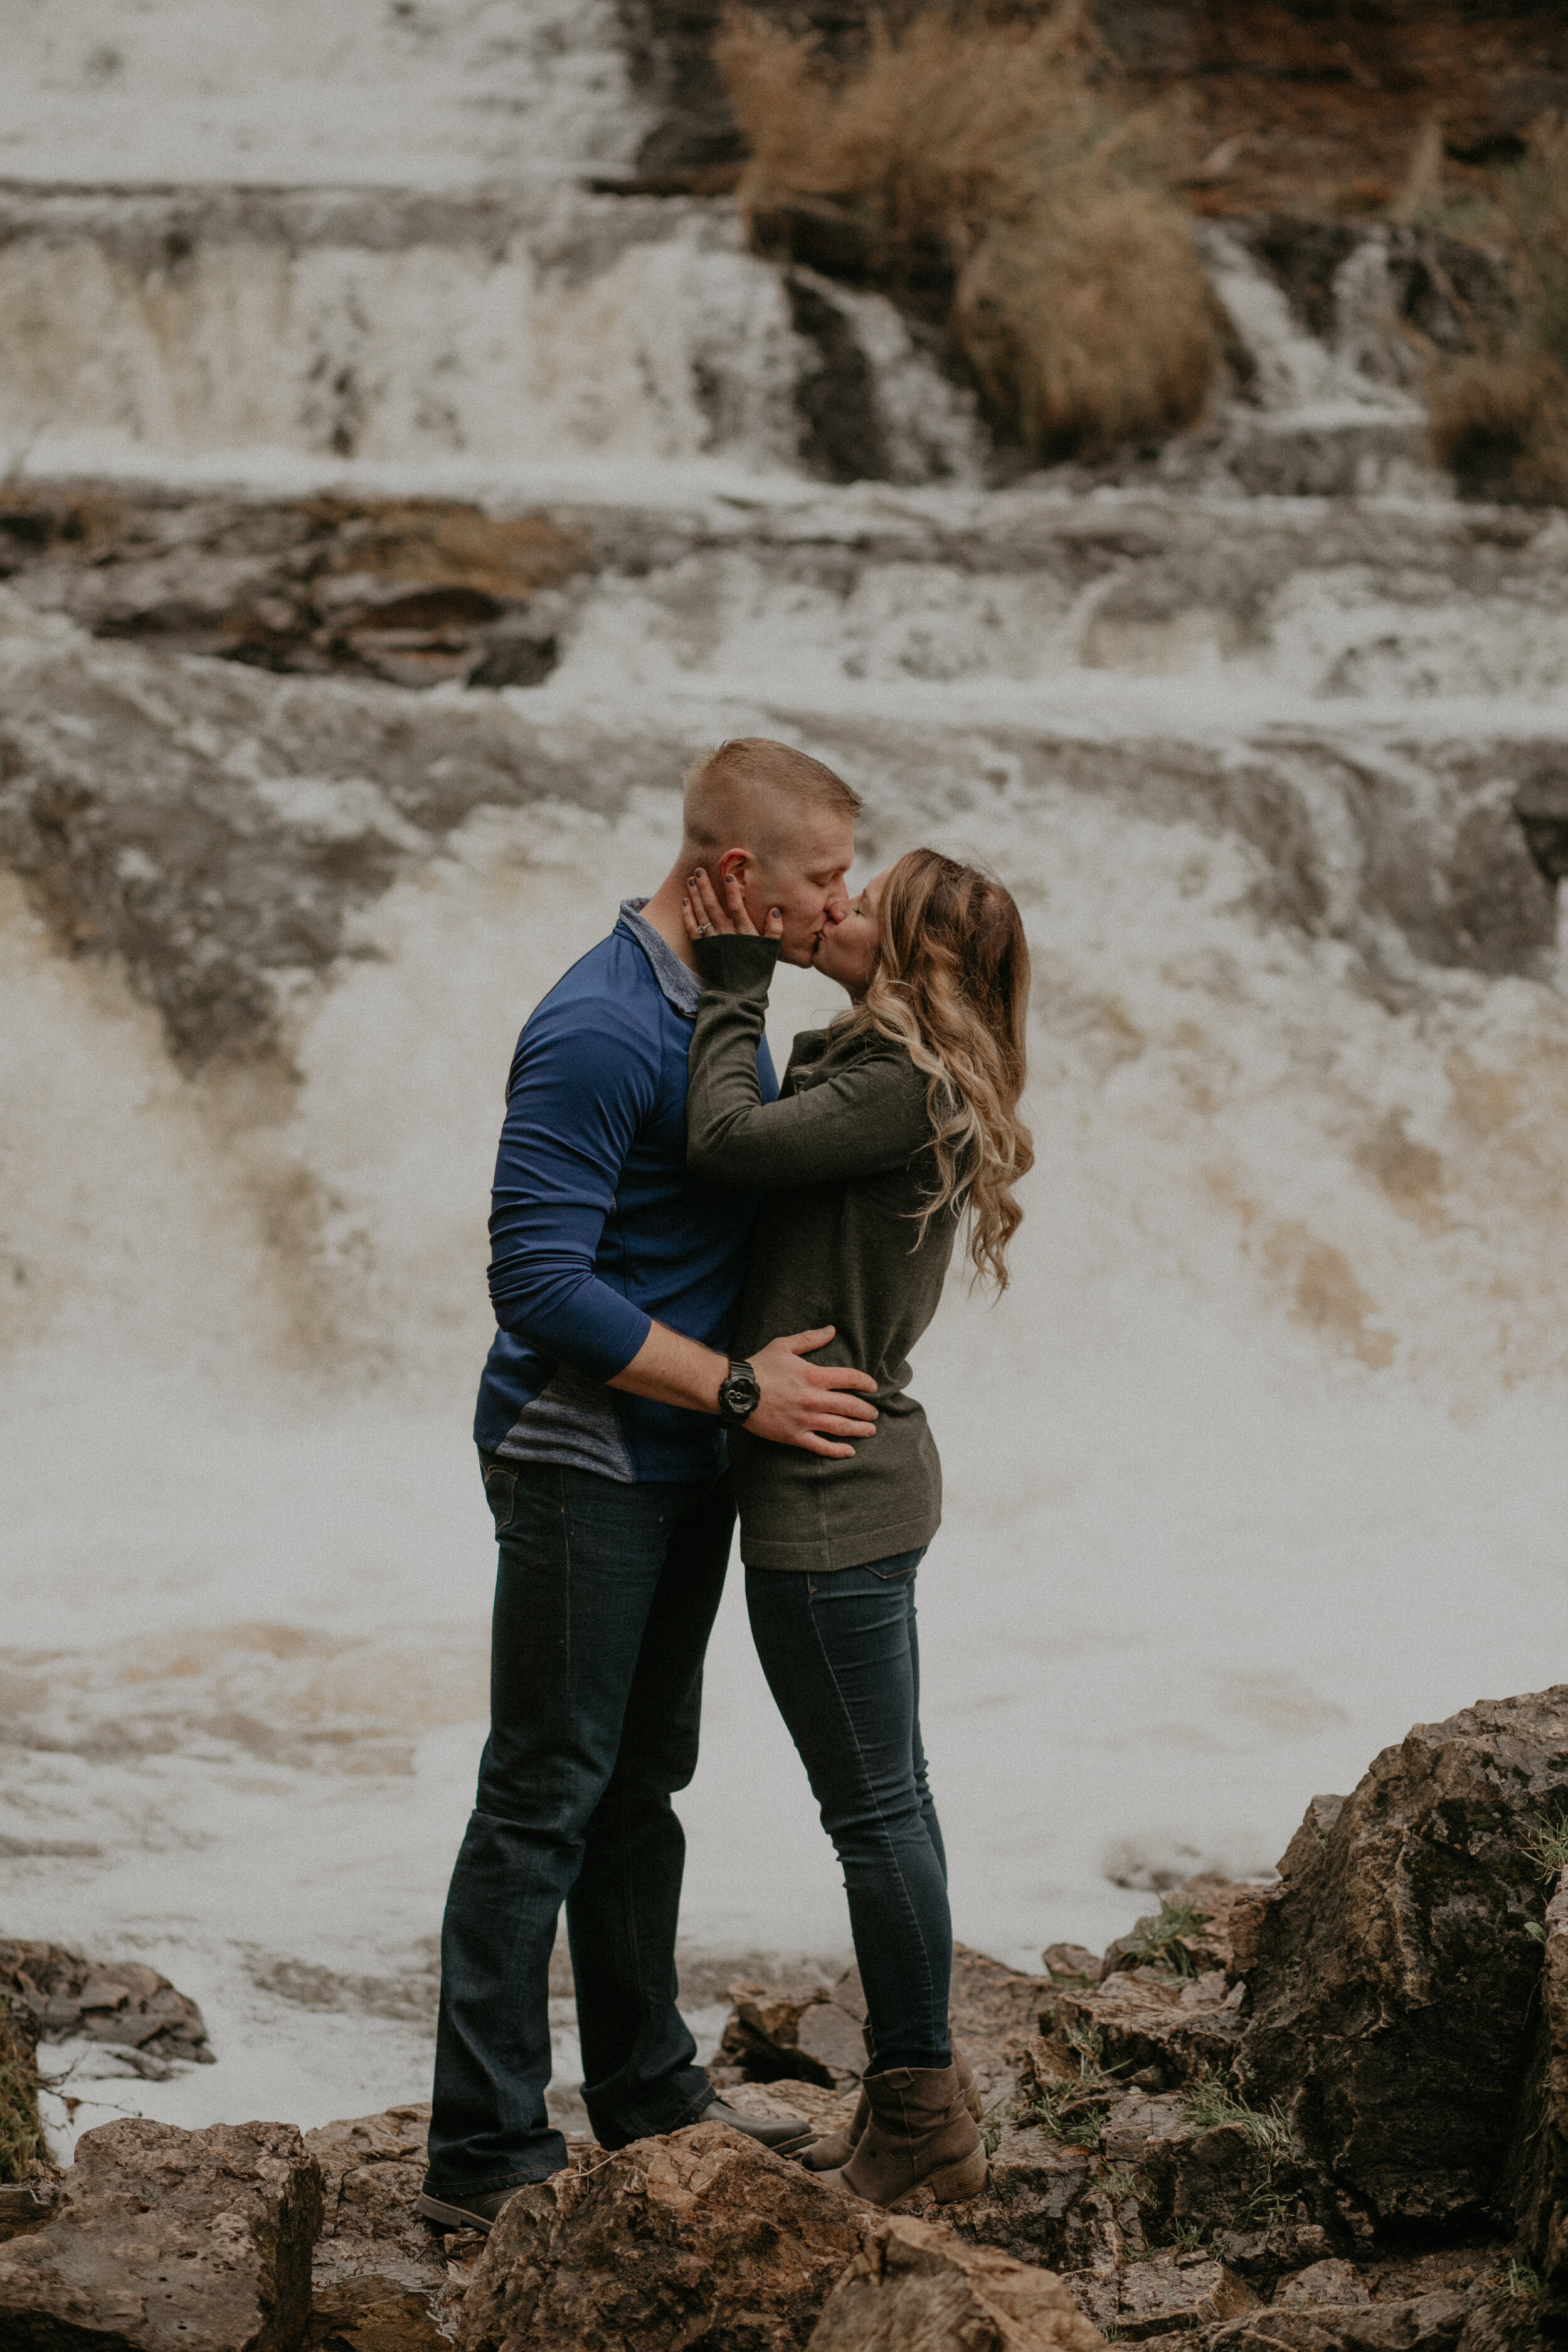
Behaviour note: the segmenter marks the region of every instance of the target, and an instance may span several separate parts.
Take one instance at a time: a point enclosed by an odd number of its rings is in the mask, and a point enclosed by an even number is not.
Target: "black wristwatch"
[[[762,1402],[762,1390],[752,1365],[746,1360],[731,1360],[726,1376],[718,1391],[719,1416],[727,1427],[741,1427]]]

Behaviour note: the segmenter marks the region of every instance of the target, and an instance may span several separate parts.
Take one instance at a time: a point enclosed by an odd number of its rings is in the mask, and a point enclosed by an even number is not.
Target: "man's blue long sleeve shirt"
[[[722,1433],[715,1417],[628,1396],[604,1385],[639,1352],[654,1318],[722,1352],[730,1346],[756,1202],[752,1192],[697,1183],[686,1170],[687,1057],[700,984],[628,902],[614,931],[565,974],[525,1024],[512,1064],[492,1195],[489,1290],[499,1328],[481,1381],[474,1433],[480,1447],[507,1458],[562,1461],[625,1480],[673,1480],[710,1475],[723,1461]],[[757,1056],[764,1099],[775,1098],[777,1086],[765,1041]]]

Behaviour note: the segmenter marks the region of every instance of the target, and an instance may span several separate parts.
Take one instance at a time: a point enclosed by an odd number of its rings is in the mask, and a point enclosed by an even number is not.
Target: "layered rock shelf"
[[[1056,1943],[1032,1975],[957,1947],[951,2013],[982,2088],[990,2175],[980,2196],[939,2210],[926,2189],[883,2214],[714,2122],[612,2152],[575,2140],[564,2172],[512,2198],[490,2235],[437,2236],[415,2219],[429,2109],[416,2104],[307,2133],[268,2121],[189,2131],[130,2120],[85,2134],[65,2173],[36,2164],[0,2211],[0,2338],[20,2347],[216,2352],[605,2352],[633,2344],[642,2352],[1088,2352],[1103,2340],[1201,2352],[1521,2352],[1568,2310],[1568,1685],[1415,1727],[1346,1798],[1314,1797],[1273,1882],[1192,1878],[1102,1956]],[[848,2116],[864,2064],[865,2001],[853,1969],[835,1982],[739,1983],[711,2074],[733,2105],[833,2126]],[[5,1945],[14,2016],[71,2001],[80,2021],[126,2009],[205,2055],[199,2018],[174,1990],[38,1946]]]

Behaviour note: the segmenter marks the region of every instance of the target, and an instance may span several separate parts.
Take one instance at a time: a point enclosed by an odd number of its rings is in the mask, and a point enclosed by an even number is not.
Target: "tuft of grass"
[[[1527,1839],[1526,1845],[1543,1879],[1554,1879],[1568,1866],[1568,1815],[1560,1815],[1555,1822],[1544,1824]]]
[[[47,2159],[47,2148],[37,2105],[37,2076],[33,2063],[10,2033],[0,2007],[0,2183],[13,2184],[24,2180],[34,2163]]]
[[[1016,2119],[1022,2126],[1038,2126],[1064,2144],[1097,2149],[1102,2137],[1105,2108],[1122,2093],[1122,2087],[1102,2065],[1102,2039],[1097,2027],[1076,2024],[1066,2028],[1066,2038],[1078,2057],[1078,2076],[1040,2088],[1034,2098],[1016,2106]]]
[[[1161,439],[1198,416],[1207,395],[1218,352],[1214,307],[1185,212],[1171,191],[1184,162],[1183,133],[1169,109],[1126,115],[1110,101],[1105,67],[1082,0],[1062,0],[1035,23],[992,19],[978,0],[960,0],[953,9],[873,21],[864,53],[847,64],[829,59],[814,34],[791,32],[748,9],[731,6],[714,54],[752,156],[738,194],[750,228],[786,209],[825,212],[854,226],[874,277],[896,293],[921,283],[952,285],[948,329],[998,425],[1036,458],[1100,454],[1126,441]]]
[[[1172,2248],[1178,2252],[1194,2252],[1200,2251],[1206,2242],[1206,2233],[1203,2226],[1195,2221],[1179,2225],[1173,2232],[1170,2242]]]
[[[1205,2129],[1223,2125],[1239,2125],[1252,2143],[1268,2153],[1271,2159],[1292,2154],[1289,2126],[1277,2101],[1266,2111],[1256,2110],[1236,2096],[1217,2078],[1203,2077],[1187,2092],[1183,2101],[1183,2111],[1187,2119]]]
[[[1537,503],[1568,503],[1568,118],[1546,118],[1529,133],[1524,157],[1503,182],[1496,215],[1497,230],[1512,261],[1513,294],[1509,318],[1489,337],[1487,348],[1435,369],[1427,387],[1435,452],[1472,495]]]
[[[1545,2301],[1547,2291],[1545,2284],[1531,2265],[1511,2259],[1504,2270],[1491,2282],[1492,2291],[1499,2298],[1521,2305],[1536,2307]]]
[[[1184,1948],[1183,1939],[1197,1934],[1207,1916],[1200,1912],[1188,1901],[1174,1901],[1162,1895],[1160,1914],[1138,1924],[1130,1941],[1130,1948],[1141,1961],[1170,1969],[1182,1977],[1192,1978],[1197,1973],[1190,1955]]]

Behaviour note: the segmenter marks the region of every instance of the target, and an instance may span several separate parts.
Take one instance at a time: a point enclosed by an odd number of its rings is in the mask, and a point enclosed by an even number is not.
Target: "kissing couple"
[[[1032,1142],[1019,1117],[1030,965],[1017,907],[997,881],[929,849],[914,848],[848,898],[858,795],[826,765],[781,742],[748,738],[721,744],[687,775],[680,858],[652,898],[624,899],[614,931],[574,965],[527,1020],[511,1066],[492,1199],[489,1288],[499,1329],[481,1379],[475,1433],[498,1544],[489,1735],[445,1913],[433,2116],[421,2215],[441,2227],[488,2229],[510,2195],[565,2168],[566,2143],[549,2120],[548,1965],[565,1904],[589,2120],[605,2149],[715,2118],[881,2205],[926,2180],[940,2201],[976,2194],[986,2174],[973,2074],[949,2035],[952,1937],[944,1850],[920,1736],[915,1573],[941,1520],[941,1464],[907,1362],[934,1313],[961,1234],[974,1271],[1002,1288]],[[868,2067],[853,2121],[830,2137],[729,2108],[708,2078],[678,2007],[675,1949],[685,1839],[670,1801],[696,1770],[703,1660],[739,1517],[750,1622],[763,1667],[841,1863],[867,2013]],[[781,1087],[763,1036],[770,982],[780,957],[838,982],[847,1006],[827,1027],[797,1035]]]

